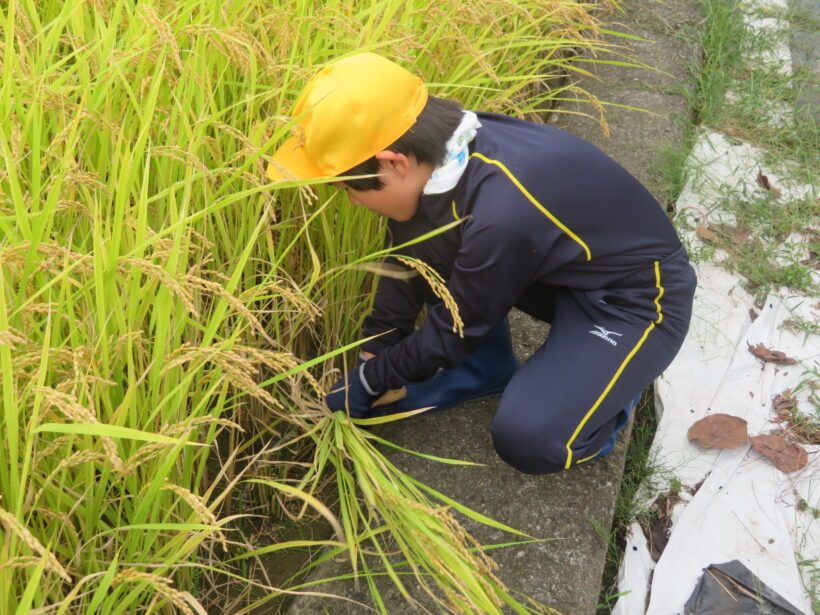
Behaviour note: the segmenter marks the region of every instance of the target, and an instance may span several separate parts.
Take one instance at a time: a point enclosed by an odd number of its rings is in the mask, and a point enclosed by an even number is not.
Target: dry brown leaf
[[[785,473],[792,472],[803,468],[807,464],[808,458],[806,450],[798,444],[789,442],[780,434],[757,435],[751,438],[752,447],[757,451],[768,458],[776,468]]]
[[[726,414],[718,413],[706,417],[694,423],[688,430],[688,441],[698,441],[701,447],[707,448],[733,449],[741,446],[748,440],[747,429],[747,422],[742,418]]]
[[[777,414],[780,415],[790,412],[796,408],[796,400],[790,395],[791,391],[787,389],[787,390],[780,394],[776,395],[773,399],[773,407]]]
[[[726,236],[731,244],[736,245],[749,243],[750,235],[749,231],[744,228],[726,224],[715,227],[715,230]]]
[[[751,321],[752,322],[753,322],[758,318],[759,314],[757,311],[752,308],[749,308],[749,314]]]
[[[779,364],[788,365],[793,365],[798,362],[794,359],[789,357],[780,351],[768,349],[764,344],[760,343],[755,346],[748,345],[749,351],[763,361]]]
[[[757,179],[758,183],[765,189],[771,192],[775,197],[779,197],[783,194],[778,188],[774,186],[768,176],[766,175],[760,170],[758,174]]]
[[[707,242],[712,243],[718,243],[719,239],[718,235],[709,227],[703,224],[699,224],[696,230],[697,235],[702,239]]]

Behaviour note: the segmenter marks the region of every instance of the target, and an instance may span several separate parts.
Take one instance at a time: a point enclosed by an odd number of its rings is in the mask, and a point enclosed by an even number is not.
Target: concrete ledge
[[[444,412],[426,415],[385,426],[378,434],[403,447],[425,453],[486,464],[480,467],[445,466],[406,453],[390,452],[391,461],[404,471],[464,504],[535,537],[555,539],[493,551],[493,558],[499,565],[498,577],[512,590],[524,593],[565,613],[588,613],[595,610],[606,545],[595,529],[610,527],[613,503],[617,497],[624,458],[625,441],[623,437],[613,453],[598,462],[550,476],[527,476],[509,467],[496,456],[490,440],[489,428],[497,400],[487,399],[468,403]],[[511,316],[516,355],[524,362],[547,336],[548,327],[516,310]],[[289,615],[312,615],[326,611],[335,615],[366,613],[367,609],[353,603],[306,596],[295,601],[289,611]],[[515,536],[462,519],[466,529],[485,545],[515,541]],[[335,581],[311,589],[343,595],[369,605],[368,592],[355,590],[350,582]],[[391,613],[424,612],[412,607],[386,582],[381,584]],[[347,562],[333,562],[320,567],[312,578],[332,577],[350,572]],[[429,601],[421,594],[417,599],[429,608]]]

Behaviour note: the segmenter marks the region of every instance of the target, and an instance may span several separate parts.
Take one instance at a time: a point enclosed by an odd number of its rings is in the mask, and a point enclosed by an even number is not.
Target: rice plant
[[[447,610],[499,612],[501,603],[524,609],[493,577],[489,561],[446,511],[441,498],[386,464],[367,433],[322,408],[324,390],[354,346],[371,297],[372,274],[355,264],[381,257],[381,223],[314,182],[267,183],[263,172],[270,154],[290,130],[288,109],[315,65],[348,52],[375,49],[424,76],[434,93],[460,99],[469,107],[520,114],[550,108],[550,100],[574,86],[562,76],[582,70],[576,60],[578,48],[601,49],[591,5],[564,0],[541,1],[343,2],[248,0],[242,3],[156,0],[9,0],[0,4],[2,77],[0,88],[0,366],[3,405],[0,453],[0,613],[219,613],[255,588],[272,595],[286,590],[255,578],[246,564],[270,544],[263,535],[253,544],[238,531],[243,497],[277,493],[262,511],[272,515],[298,501],[337,527],[334,542],[360,563],[365,543],[387,532],[403,543],[415,577]],[[431,536],[407,529],[430,518],[449,552],[426,548]],[[322,483],[337,481],[340,506],[321,503]]]

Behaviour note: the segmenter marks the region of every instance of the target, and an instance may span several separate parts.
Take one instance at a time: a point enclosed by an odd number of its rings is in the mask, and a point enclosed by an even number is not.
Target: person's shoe
[[[586,463],[602,457],[612,451],[616,443],[618,434],[628,423],[634,413],[642,395],[642,391],[631,401],[625,410],[619,413],[617,421],[612,433],[609,438],[600,451],[593,456],[586,459],[581,463]]]
[[[421,383],[406,386],[407,396],[384,408],[385,413],[403,412],[432,406],[431,411],[440,411],[469,400],[502,393],[520,365],[513,354],[511,336],[508,322],[506,318],[497,327],[492,330],[482,343],[463,363],[452,369],[442,370],[429,380]]]

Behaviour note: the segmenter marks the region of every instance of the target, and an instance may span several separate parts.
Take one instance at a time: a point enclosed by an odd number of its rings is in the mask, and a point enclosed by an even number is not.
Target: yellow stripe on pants
[[[656,286],[658,293],[654,300],[657,312],[657,318],[649,324],[640,339],[623,361],[606,387],[594,404],[586,414],[573,433],[566,446],[567,454],[565,469],[569,469],[572,464],[572,453],[571,446],[585,425],[606,397],[617,381],[628,364],[642,346],[650,333],[663,319],[660,300],[664,293],[663,287],[661,284],[659,262],[655,261],[654,265],[656,281]],[[581,463],[583,459],[575,463]]]

